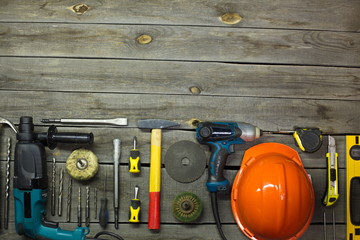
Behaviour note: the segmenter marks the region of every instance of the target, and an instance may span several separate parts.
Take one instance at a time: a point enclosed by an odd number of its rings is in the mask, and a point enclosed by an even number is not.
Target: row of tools
[[[86,237],[89,232],[90,200],[91,187],[86,187],[86,204],[85,211],[87,228],[81,227],[81,188],[79,188],[77,214],[79,227],[72,231],[61,230],[56,223],[45,220],[43,214],[48,192],[46,168],[41,167],[46,164],[45,147],[53,150],[58,142],[66,143],[91,144],[94,140],[92,133],[58,133],[55,126],[50,126],[47,133],[35,133],[32,117],[20,117],[19,133],[13,125],[5,119],[0,119],[0,123],[6,123],[16,131],[18,141],[16,146],[14,183],[15,211],[24,210],[15,214],[16,229],[19,234],[34,238],[39,236],[51,239],[99,239]],[[329,135],[329,133],[323,133],[317,128],[296,128],[290,131],[264,131],[255,126],[245,123],[223,122],[199,122],[194,130],[198,143],[210,146],[211,150],[208,179],[206,186],[211,195],[212,207],[218,230],[222,239],[227,239],[222,231],[217,206],[217,193],[229,191],[230,184],[223,174],[227,158],[231,154],[235,152],[235,145],[253,141],[267,134],[281,134],[292,135],[300,149],[305,152],[311,153],[316,151],[321,147],[323,135]],[[162,128],[175,129],[180,125],[175,122],[158,119],[147,119],[138,121],[138,128],[151,130],[149,194],[148,229],[153,230],[160,230],[160,199],[161,177],[161,148]],[[206,160],[200,160],[199,156],[206,156],[198,150],[192,150],[193,156],[179,154],[179,149],[186,150],[195,149],[199,145],[192,143],[179,142],[170,147],[165,157],[166,170],[173,179],[184,183],[193,181],[199,178],[206,166]],[[69,156],[66,163],[66,172],[73,178],[80,181],[86,181],[94,177],[99,168],[96,155],[87,149],[76,149]],[[327,189],[322,203],[326,206],[331,206],[336,202],[339,196],[338,189],[338,163],[335,140],[332,136],[328,136],[328,145],[327,164],[328,168]],[[113,139],[114,149],[114,216],[115,228],[118,229],[119,200],[119,175],[120,139]],[[58,199],[58,215],[62,215],[62,205],[64,177],[65,170],[61,169],[59,175],[59,191],[56,197],[56,162],[54,158],[52,171],[51,214],[56,215],[55,199]],[[86,119],[42,119],[46,123],[103,124],[118,125],[122,126],[127,125],[127,118],[106,120]],[[200,199],[189,193],[177,197],[175,205],[181,208],[172,210],[180,216],[179,220],[185,222],[182,214],[195,206],[201,209]],[[108,201],[105,194],[101,198],[99,214],[97,211],[97,189],[94,189],[94,198],[95,216],[98,216],[100,225],[105,228],[108,221]],[[129,173],[139,173],[141,168],[139,151],[136,146],[137,141],[134,136],[134,146],[130,152],[129,165]],[[131,201],[129,209],[129,222],[139,222],[140,208],[140,201],[138,197],[139,186],[135,186],[135,197]],[[72,180],[68,181],[67,220],[70,221]],[[360,156],[359,148],[354,149],[352,158]],[[105,172],[104,193],[107,187],[107,172]],[[166,159],[180,159],[180,161],[171,161]],[[189,167],[196,162],[196,168]],[[41,232],[36,224],[41,224]],[[326,228],[324,234],[326,238]]]
[[[90,225],[90,206],[94,206],[93,213],[94,219],[98,219],[100,226],[105,229],[109,220],[107,191],[109,183],[108,178],[108,172],[105,170],[103,185],[101,190],[103,194],[100,200],[100,208],[98,212],[98,188],[92,188],[89,186],[85,186],[85,197],[86,201],[85,210],[85,224],[88,228]],[[56,159],[53,157],[52,168],[51,190],[50,203],[50,211],[52,216],[55,216],[57,211],[58,216],[62,216],[63,211],[64,185],[64,176],[65,168],[60,168],[58,176],[59,182],[57,179]],[[131,199],[129,210],[129,222],[134,223],[140,223],[140,216],[141,202],[138,197],[139,191],[139,186],[135,184],[134,191],[134,198]],[[115,149],[114,173],[113,179],[114,187],[114,216],[115,228],[118,229],[119,204],[119,187],[117,178],[119,170],[115,166],[119,166],[117,155]],[[66,207],[66,221],[71,223],[71,210],[73,186],[73,178],[78,181],[80,175],[74,175],[74,169],[70,169],[68,172],[70,176],[68,179]],[[77,223],[79,227],[82,226],[82,201],[83,192],[81,186],[78,187],[77,212]],[[84,171],[83,178],[87,175],[95,176],[93,175],[97,174],[93,171],[98,169],[96,168],[93,170],[81,165],[80,169],[75,170],[76,174],[79,174],[78,171]],[[85,155],[84,155],[74,160],[84,162],[88,165],[98,164],[92,159]],[[134,161],[139,162],[139,159],[134,159],[130,157],[130,161]],[[119,143],[118,139],[114,139],[114,144]],[[82,152],[89,152],[90,150],[81,149]],[[72,156],[68,160],[73,161]],[[90,178],[86,176],[86,180],[90,180]],[[92,191],[92,198],[89,196]],[[89,204],[93,199],[93,204]],[[58,187],[55,186],[58,181]]]

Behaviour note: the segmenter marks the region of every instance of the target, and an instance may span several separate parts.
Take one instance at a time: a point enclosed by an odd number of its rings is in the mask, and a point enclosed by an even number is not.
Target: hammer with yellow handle
[[[161,178],[161,147],[162,129],[180,125],[178,123],[166,120],[156,119],[147,119],[145,120],[138,120],[138,128],[143,129],[151,129],[151,141],[150,164],[149,191],[149,200],[148,223],[148,229],[155,230],[160,229],[160,200]]]

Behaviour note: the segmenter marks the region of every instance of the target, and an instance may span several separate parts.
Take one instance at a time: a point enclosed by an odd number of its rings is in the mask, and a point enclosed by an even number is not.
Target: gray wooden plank
[[[73,144],[58,144],[57,148],[53,150],[46,149],[47,157],[47,161],[51,162],[54,156],[59,163],[64,163],[72,151],[77,148],[82,147],[91,149],[97,156],[100,163],[108,164],[113,162],[112,156],[113,148],[112,140],[115,138],[121,139],[121,155],[120,162],[124,165],[128,164],[130,152],[133,142],[133,136],[136,136],[138,141],[138,148],[141,154],[141,160],[142,164],[149,164],[150,158],[150,134],[142,131],[136,128],[123,128],[119,129],[109,128],[87,128],[59,127],[58,132],[80,132],[87,133],[91,132],[94,134],[95,142],[92,146],[84,146]],[[252,142],[247,143],[235,146],[235,152],[228,157],[226,166],[236,167],[240,167],[244,152],[251,147],[260,143],[273,142],[284,144],[298,151],[303,163],[306,168],[326,168],[325,154],[327,153],[327,139],[324,135],[323,145],[316,153],[306,153],[301,151],[296,145],[292,136],[288,135],[283,136],[279,135],[274,136],[264,136]],[[162,148],[163,164],[166,153],[170,146],[179,141],[186,140],[196,143],[195,132],[185,131],[164,131],[163,134]],[[4,127],[0,129],[0,160],[5,162],[7,150],[7,138],[11,137],[12,145],[11,155],[13,159],[16,140],[13,131]],[[345,168],[345,136],[336,136],[336,145],[339,156],[339,168]],[[199,145],[204,151],[208,160],[210,156],[209,146]],[[35,132],[46,132],[48,128],[42,127],[36,127]]]
[[[88,8],[83,14],[77,14],[72,10],[72,6],[81,3],[68,0],[57,2],[44,0],[38,1],[26,1],[22,0],[10,1],[2,0],[0,11],[0,21],[25,22],[59,22],[82,23],[115,23],[138,24],[189,25],[214,26],[230,26],[223,23],[218,19],[225,13],[238,13],[244,18],[235,27],[276,28],[309,29],[353,31],[360,31],[359,18],[360,3],[355,0],[348,0],[344,1],[334,0],[329,1],[321,0],[315,2],[308,0],[304,1],[294,0],[265,2],[261,1],[255,2],[250,0],[241,2],[234,0],[225,1],[211,0],[204,0],[188,2],[159,0],[150,2],[144,1],[124,1],[120,3],[111,1],[101,1],[89,0],[84,2]]]
[[[42,118],[102,118],[125,117],[129,118],[129,127],[137,127],[137,120],[141,119],[160,118],[177,121],[185,126],[190,127],[194,118],[209,121],[229,121],[248,122],[265,130],[291,129],[295,126],[317,126],[325,132],[348,133],[359,131],[359,119],[360,111],[358,107],[358,101],[347,101],[325,100],[311,100],[291,99],[239,97],[191,96],[159,95],[125,94],[80,93],[20,91],[2,91],[0,105],[2,112],[2,116],[14,122],[18,122],[20,116],[30,115],[34,117],[34,122],[39,123]]]
[[[92,92],[144,93],[151,94],[194,94],[189,90],[194,86],[201,90],[200,95],[206,95],[272,97],[315,99],[360,100],[360,68],[330,68],[307,66],[277,66],[192,62],[147,61],[141,60],[113,60],[33,58],[18,58],[0,57],[0,88],[8,90],[19,90],[50,91],[54,89],[61,91]]]
[[[122,224],[119,230],[117,230],[112,226],[107,230],[117,233],[125,239],[134,240],[140,239],[163,240],[165,239],[170,240],[213,240],[217,240],[220,238],[217,232],[215,225],[180,225],[162,224],[160,233],[152,233],[147,228],[147,224],[134,225],[128,224]],[[248,239],[234,223],[230,225],[223,225],[223,230],[227,238],[231,240],[248,240]],[[323,239],[323,226],[319,225],[310,225],[308,229],[300,239],[301,240]],[[29,238],[18,236],[15,232],[15,228],[13,227],[6,231],[0,233],[0,235],[8,240],[28,240]],[[343,239],[346,233],[346,226],[342,224],[338,224],[336,227],[336,239]],[[101,230],[99,226],[91,227],[90,237],[94,235]],[[332,225],[327,225],[327,235],[328,239],[332,239]],[[76,227],[71,224],[61,224],[61,227],[68,230],[72,230]]]
[[[242,29],[213,27],[209,28],[196,27],[129,25],[65,24],[41,23],[1,23],[0,28],[0,48],[1,56],[38,56],[61,57],[112,58],[159,60],[210,61],[253,63],[314,65],[347,66],[360,66],[360,33],[284,30],[256,29]],[[140,44],[136,41],[137,37],[145,33],[153,37],[153,41],[148,44]]]

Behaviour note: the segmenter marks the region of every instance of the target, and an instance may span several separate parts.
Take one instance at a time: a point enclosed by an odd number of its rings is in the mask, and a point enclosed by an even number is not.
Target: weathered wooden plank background
[[[204,186],[207,176],[206,170],[201,178],[190,184],[181,184],[171,179],[163,168],[161,231],[155,234],[147,230],[148,184],[150,134],[135,127],[137,120],[147,118],[164,118],[177,121],[184,127],[190,127],[193,119],[213,121],[242,121],[254,124],[265,130],[291,129],[295,126],[316,126],[327,132],[340,133],[360,133],[360,0],[307,0],[241,1],[233,0],[163,1],[104,1],[0,0],[0,115],[18,124],[20,116],[29,115],[34,117],[37,131],[46,131],[47,127],[39,123],[43,117],[56,118],[102,118],[125,117],[129,118],[129,126],[121,128],[63,126],[58,130],[94,132],[96,142],[90,147],[99,157],[100,171],[92,181],[85,183],[73,182],[72,223],[66,223],[65,216],[48,216],[49,220],[59,221],[62,228],[73,229],[76,225],[76,190],[79,185],[85,193],[85,186],[102,189],[105,171],[112,173],[112,138],[120,138],[122,142],[120,181],[120,229],[115,231],[113,224],[112,183],[108,178],[108,190],[110,222],[108,229],[117,232],[126,239],[219,239],[212,215],[209,196]],[[321,201],[325,190],[326,144],[325,140],[323,146],[317,153],[309,154],[298,151],[307,170],[312,176],[316,197],[314,218],[308,230],[301,239],[323,239],[323,208]],[[184,191],[194,191],[204,202],[203,216],[193,224],[180,224],[171,214],[171,203],[174,197]],[[336,213],[336,239],[345,239],[345,137],[337,136],[340,173],[340,199],[334,208],[326,211],[330,225],[332,210]],[[291,136],[265,136],[255,141],[236,147],[237,152],[229,157],[225,174],[231,181],[235,176],[245,150],[261,142],[277,142],[286,144],[298,150]],[[233,220],[228,193],[219,198],[220,213],[228,239],[246,239]],[[140,186],[143,216],[141,224],[135,226],[127,223],[128,208],[135,184]],[[8,127],[2,127],[0,131],[0,206],[4,206],[4,184],[6,149],[6,137],[11,137],[15,144],[15,136]],[[128,158],[133,136],[137,136],[143,164],[142,173],[135,177],[127,172]],[[171,130],[163,133],[163,156],[172,144],[181,140],[196,141],[193,131]],[[62,168],[70,152],[78,146],[59,145],[55,150],[46,152],[50,167],[52,157],[56,156],[58,169]],[[11,208],[9,230],[0,229],[0,235],[7,239],[20,239],[14,229],[14,212]],[[223,22],[221,17],[228,13],[238,13],[242,18],[240,22],[230,25]],[[101,230],[91,210],[91,235]],[[138,40],[143,34],[151,36],[152,41],[147,44]],[[207,146],[202,147],[209,157]],[[70,178],[66,174],[65,187]],[[332,238],[332,233],[328,230],[328,239]],[[1,207],[0,218],[4,214]]]

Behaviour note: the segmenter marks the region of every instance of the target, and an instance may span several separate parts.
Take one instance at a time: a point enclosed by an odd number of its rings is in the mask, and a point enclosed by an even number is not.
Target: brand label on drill
[[[42,194],[42,198],[47,198],[48,196],[48,192],[46,191],[45,190]]]

